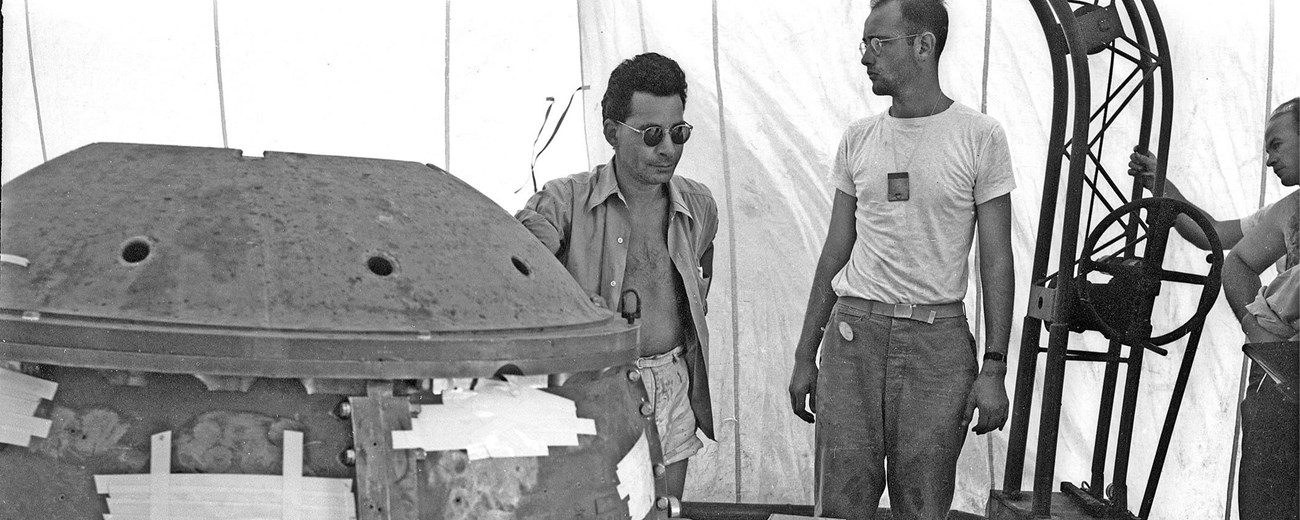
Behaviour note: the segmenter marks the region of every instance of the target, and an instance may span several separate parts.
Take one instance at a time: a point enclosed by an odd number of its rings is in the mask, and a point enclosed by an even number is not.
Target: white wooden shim
[[[205,501],[178,501],[172,500],[171,507],[174,511],[183,512],[183,516],[175,517],[190,520],[200,518],[215,518],[226,520],[275,519],[281,517],[282,505],[276,502],[260,503],[236,503]],[[355,504],[308,504],[303,506],[299,512],[303,517],[315,520],[331,518],[332,519],[355,518]],[[114,519],[123,516],[149,518],[151,502],[146,502],[110,497],[106,501]]]
[[[26,447],[29,445],[31,437],[30,432],[8,427],[4,425],[0,425],[0,443]]]
[[[19,397],[11,396],[0,394],[0,412],[6,412],[21,415],[33,415],[36,411],[39,405],[40,399]]]
[[[218,489],[188,488],[179,488],[172,482],[170,498],[172,504],[188,502],[198,502],[243,505],[271,504],[278,508],[283,503],[282,490],[278,488],[234,491]],[[301,503],[310,506],[330,508],[353,504],[348,489],[333,493],[301,493]],[[149,490],[147,486],[122,488],[109,495],[109,498],[119,500],[125,503],[135,502],[144,503],[149,500]]]
[[[40,418],[29,415],[21,415],[0,411],[0,426],[21,431],[26,431],[31,436],[39,437],[43,438],[48,436],[52,423],[49,419]]]
[[[300,515],[302,476],[303,432],[285,430],[283,434],[283,447],[281,513],[281,520],[300,520]]]
[[[57,388],[57,383],[24,374],[4,368],[0,368],[0,394],[12,397],[31,397],[49,400],[55,395]]]
[[[245,494],[259,492],[275,493],[277,502],[281,488],[280,481],[282,477],[277,475],[229,474],[195,474],[182,473],[170,475],[170,487],[174,490],[190,490],[195,491],[214,490],[218,493],[227,494]],[[147,492],[150,474],[119,474],[117,475],[95,475],[94,479],[98,494],[140,493]],[[332,495],[351,491],[352,479],[337,478],[303,477],[302,488],[305,497],[313,494]]]
[[[148,513],[150,520],[170,520],[170,493],[168,480],[170,475],[171,459],[171,431],[166,431],[151,436],[150,481],[150,492]]]

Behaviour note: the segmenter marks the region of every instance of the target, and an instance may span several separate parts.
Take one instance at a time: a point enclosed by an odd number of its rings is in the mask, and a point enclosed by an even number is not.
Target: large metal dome
[[[251,376],[377,378],[490,376],[504,364],[514,364],[527,373],[567,372],[615,365],[636,358],[636,327],[590,301],[556,259],[531,234],[491,200],[442,169],[410,162],[271,152],[260,158],[244,157],[238,150],[133,144],[101,143],[80,148],[31,170],[3,187],[0,252],[27,260],[0,262],[0,358],[71,366]]]

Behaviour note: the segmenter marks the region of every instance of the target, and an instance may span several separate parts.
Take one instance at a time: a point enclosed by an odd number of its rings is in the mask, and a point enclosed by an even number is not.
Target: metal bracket
[[[1124,35],[1124,30],[1116,4],[1105,7],[1085,6],[1075,11],[1077,24],[1081,32],[1082,41],[1089,55],[1101,52],[1107,44]]]
[[[1030,317],[1037,319],[1049,324],[1055,322],[1056,296],[1056,289],[1034,285],[1030,289],[1030,303],[1026,314]]]
[[[349,397],[355,453],[357,516],[358,520],[416,520],[419,515],[418,498],[419,466],[416,453],[408,450],[395,451],[392,446],[392,430],[411,430],[411,404],[407,397],[393,397],[393,381],[369,381],[367,385],[367,397]]]

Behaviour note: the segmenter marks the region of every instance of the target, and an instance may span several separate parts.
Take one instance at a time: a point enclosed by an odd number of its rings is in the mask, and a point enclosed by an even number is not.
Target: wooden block
[[[986,516],[988,520],[1035,520],[1040,518],[1033,515],[1032,510],[1033,493],[1028,491],[1021,493],[1019,497],[1013,498],[998,490],[993,490],[986,508]],[[1095,520],[1082,510],[1068,497],[1062,493],[1057,492],[1052,494],[1050,513],[1050,520]]]

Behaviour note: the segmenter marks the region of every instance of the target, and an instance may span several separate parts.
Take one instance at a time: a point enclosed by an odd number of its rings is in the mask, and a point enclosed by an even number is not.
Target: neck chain
[[[891,128],[891,133],[893,138],[891,144],[891,150],[893,155],[895,170],[901,172],[908,172],[911,164],[915,157],[916,152],[924,141],[929,129],[933,121],[927,121],[921,130],[921,132],[908,155],[908,160],[902,169],[898,169],[899,162],[897,153],[898,135],[898,130],[896,126]],[[934,115],[938,104],[944,98],[941,94],[935,101],[930,110],[925,117],[930,117]]]

